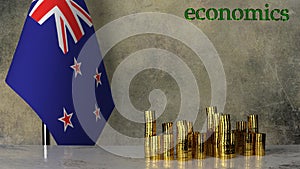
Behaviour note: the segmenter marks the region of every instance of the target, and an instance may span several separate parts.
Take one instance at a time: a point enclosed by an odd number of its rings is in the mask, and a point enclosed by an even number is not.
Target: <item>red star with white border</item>
[[[96,86],[98,87],[99,84],[102,85],[101,78],[102,73],[98,73],[98,69],[96,69],[96,75],[94,75],[94,77],[96,81]]]
[[[74,71],[75,75],[75,79],[76,78],[78,74],[82,75],[80,68],[81,67],[81,63],[78,63],[75,57],[74,60],[74,65],[70,66]]]
[[[92,113],[94,113],[96,117],[96,121],[97,123],[98,119],[100,120],[101,119],[100,114],[101,112],[99,107],[98,109],[98,107],[95,103],[95,111]]]
[[[65,133],[68,127],[69,126],[73,128],[74,128],[72,123],[71,120],[73,113],[68,114],[66,110],[65,109],[64,107],[63,110],[63,115],[64,113],[63,117],[59,118],[58,120],[64,123],[64,131]]]

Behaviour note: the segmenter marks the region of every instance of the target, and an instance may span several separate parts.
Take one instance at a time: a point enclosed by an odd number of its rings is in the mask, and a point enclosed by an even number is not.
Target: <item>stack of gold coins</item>
[[[244,141],[244,135],[246,134],[247,130],[247,122],[245,121],[237,121],[236,124],[235,137],[236,135],[236,153],[241,154],[243,154],[244,144],[245,144]]]
[[[174,141],[173,134],[165,134],[161,136],[163,136],[162,155],[163,160],[174,160]]]
[[[248,121],[248,133],[245,134],[244,139],[244,150],[243,154],[246,156],[251,156],[257,154],[255,153],[256,143],[256,135],[257,135],[259,130],[258,127],[258,115],[252,114],[247,117]]]
[[[196,159],[202,159],[206,158],[206,152],[207,148],[206,143],[206,133],[194,132],[193,131],[194,135],[193,137],[194,139],[194,154],[193,152],[194,156],[192,156]]]
[[[219,151],[218,149],[219,153],[219,158],[224,159],[229,159],[231,154],[231,148],[230,150],[231,146],[230,144],[231,142],[231,133],[222,133],[220,136]]]
[[[154,139],[150,138],[156,135],[156,125],[155,112],[153,111],[145,111],[144,117],[145,119],[145,135],[144,146],[145,158],[150,159],[151,155],[151,150],[152,140]]]
[[[219,157],[223,159],[228,159],[233,157],[235,153],[235,143],[234,133],[231,132],[231,126],[230,115],[228,114],[223,114],[220,116],[219,129]]]
[[[181,161],[185,161],[189,160],[188,153],[188,132],[187,121],[183,120],[179,121],[178,121],[176,125],[177,125],[177,139],[176,150],[177,160]]]
[[[173,123],[172,122],[168,122],[166,123],[162,123],[162,130],[164,134],[173,134]]]
[[[150,141],[150,159],[153,160],[160,160],[161,158],[161,136],[151,136],[153,137],[149,137]]]
[[[211,138],[213,147],[212,154],[213,152],[212,156],[215,157],[219,157],[219,150],[218,152],[219,146],[219,134],[220,136],[219,127],[219,123],[221,114],[219,113],[214,113],[213,117],[214,121],[213,127],[214,129],[213,134]]]
[[[224,159],[230,159],[235,157],[236,156],[235,153],[235,134],[233,132],[229,132],[231,133],[223,134],[221,138],[220,136],[219,154],[219,158]]]
[[[173,160],[174,158],[174,145],[173,128],[173,124],[172,122],[162,123],[163,135],[163,142],[162,149],[163,153],[162,155],[164,160]]]
[[[193,142],[194,144],[193,135],[193,123],[191,122],[187,122],[188,138],[188,160],[191,160],[193,157],[193,152],[194,146]]]
[[[255,135],[257,134],[253,133],[246,133],[244,136],[244,142],[243,155],[246,156],[251,156],[255,154],[254,152],[255,140]]]
[[[157,135],[156,134],[156,125],[155,112],[153,111],[145,111],[145,137],[149,137]]]
[[[219,128],[219,132],[220,134],[225,133],[230,133],[231,131],[231,126],[230,115],[228,114],[222,114],[220,117]]]
[[[266,134],[264,133],[256,133],[255,136],[255,141],[254,152],[256,156],[264,156],[265,154],[265,148]]]
[[[217,107],[213,106],[209,107],[206,108],[207,120],[207,130],[212,130],[213,132],[214,126],[214,120],[213,116],[216,112],[217,114]]]
[[[248,132],[251,133],[258,133],[258,115],[256,115],[252,114],[254,115],[250,115],[246,118],[248,118]]]
[[[207,141],[207,155],[210,156],[214,156],[213,150],[214,150],[213,142],[214,124],[214,114],[218,113],[217,112],[217,107],[213,106],[211,106],[206,108],[207,122],[207,138],[208,136]]]

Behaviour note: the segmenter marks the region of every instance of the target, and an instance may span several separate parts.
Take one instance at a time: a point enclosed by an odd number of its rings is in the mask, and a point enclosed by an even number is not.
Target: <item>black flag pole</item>
[[[42,123],[42,144],[45,145],[50,145],[50,133],[48,129],[47,128],[46,124]]]

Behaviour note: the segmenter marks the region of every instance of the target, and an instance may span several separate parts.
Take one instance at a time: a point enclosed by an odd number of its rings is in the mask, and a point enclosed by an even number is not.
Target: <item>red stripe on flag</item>
[[[72,1],[70,1],[73,6],[81,13],[92,23],[92,20],[88,13],[85,12],[82,8]]]
[[[80,23],[78,23],[75,17],[73,12],[68,4],[64,1],[60,1],[58,4],[58,6],[66,19],[70,26],[71,30],[74,34],[77,41],[79,41],[83,35],[79,26]]]
[[[56,5],[55,1],[43,1],[32,14],[31,17],[37,22],[39,22],[47,13],[53,9]]]
[[[62,36],[63,42],[63,46],[64,50],[63,51],[65,55],[67,52],[67,46],[66,42],[67,44],[66,39],[66,32],[64,22],[62,18],[60,18],[61,26]]]

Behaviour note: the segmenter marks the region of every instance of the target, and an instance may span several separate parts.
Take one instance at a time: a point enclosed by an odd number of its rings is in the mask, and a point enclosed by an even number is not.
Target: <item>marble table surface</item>
[[[140,158],[130,158],[117,156],[108,152],[97,146],[93,147],[76,147],[54,146],[47,146],[47,159],[44,158],[44,146],[14,146],[2,145],[0,148],[0,169],[46,169],[44,168],[58,169],[124,169],[171,168],[201,168],[205,169],[214,168],[229,168],[244,169],[242,168],[251,169],[263,169],[267,168],[272,169],[300,169],[300,145],[271,146],[267,146],[266,156],[260,157],[253,156],[249,157],[239,156],[229,160],[222,160],[215,158],[209,157],[203,160],[194,160],[186,162],[170,161],[164,161],[150,162]],[[128,151],[134,151],[134,149],[124,148]]]

